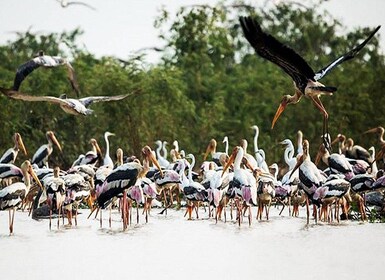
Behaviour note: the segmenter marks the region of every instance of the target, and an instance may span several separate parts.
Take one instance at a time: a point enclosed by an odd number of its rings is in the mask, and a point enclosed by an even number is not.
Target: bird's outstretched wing
[[[18,91],[6,89],[4,88],[0,88],[0,91],[10,98],[15,99],[26,101],[35,102],[42,101],[60,104],[64,105],[68,105],[68,102],[64,99],[59,98],[51,96],[35,96],[26,94]]]
[[[343,62],[351,59],[355,57],[355,56],[369,41],[375,34],[380,28],[382,26],[378,26],[368,37],[367,39],[363,41],[360,45],[357,46],[328,65],[322,69],[317,72],[314,76],[314,79],[317,81],[321,79],[323,77],[335,67]]]
[[[81,5],[96,11],[96,8],[84,2],[76,1],[70,1],[69,3],[68,1],[65,7],[72,5]]]
[[[29,61],[19,66],[16,72],[16,73],[13,86],[12,89],[16,91],[18,90],[23,80],[32,72],[37,68],[40,66],[40,65],[33,60],[29,60]]]
[[[76,77],[75,72],[72,66],[69,62],[66,62],[66,65],[68,73],[68,78],[72,87],[72,89],[76,92],[77,96],[78,98],[80,94],[80,91],[78,83]]]
[[[90,105],[95,102],[108,101],[115,101],[123,99],[132,94],[126,94],[126,95],[108,96],[91,96],[79,99],[80,102],[86,107]]]
[[[313,79],[314,75],[315,75],[313,70],[303,58],[292,49],[279,42],[279,41],[272,36],[262,31],[261,27],[255,20],[250,17],[240,17],[240,23],[246,38],[260,56],[274,63],[283,69],[293,79],[297,86],[302,90],[307,86],[308,79]]]

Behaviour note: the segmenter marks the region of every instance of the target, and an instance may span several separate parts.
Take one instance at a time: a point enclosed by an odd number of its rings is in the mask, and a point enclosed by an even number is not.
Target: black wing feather
[[[319,80],[332,70],[335,67],[343,62],[351,59],[355,57],[358,52],[364,47],[375,34],[380,28],[382,26],[378,26],[368,37],[367,39],[362,42],[362,43],[351,50],[342,56],[341,56],[325,67],[317,72],[314,77],[315,80]]]
[[[246,38],[260,56],[267,59],[282,68],[286,73],[292,77],[298,88],[302,90],[305,88],[309,79],[313,80],[314,72],[304,59],[292,49],[279,42],[279,41],[269,34],[263,32],[259,24],[250,17],[240,17],[240,23]]]
[[[16,73],[14,81],[13,88],[12,89],[16,91],[18,90],[23,80],[32,72],[40,66],[40,65],[33,60],[31,60],[19,66]]]

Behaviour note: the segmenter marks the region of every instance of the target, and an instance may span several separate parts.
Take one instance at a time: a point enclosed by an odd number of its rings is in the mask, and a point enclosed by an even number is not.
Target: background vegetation
[[[179,140],[180,148],[195,154],[199,163],[209,139],[214,138],[218,141],[218,150],[225,150],[221,142],[226,134],[229,138],[231,147],[238,144],[241,138],[249,139],[249,153],[253,149],[252,144],[253,133],[250,127],[255,124],[260,128],[259,147],[265,150],[268,163],[282,162],[283,152],[278,143],[286,138],[295,139],[297,130],[302,130],[305,138],[309,139],[313,155],[321,142],[322,120],[320,112],[307,99],[294,106],[289,106],[277,123],[274,129],[270,129],[272,119],[283,94],[292,94],[294,90],[291,78],[275,65],[257,56],[244,38],[238,22],[239,15],[252,15],[261,22],[265,30],[293,48],[306,59],[314,70],[318,70],[360,42],[372,29],[363,27],[350,33],[345,32],[344,26],[325,11],[319,11],[316,0],[311,8],[281,4],[268,10],[262,10],[237,2],[223,1],[212,7],[199,5],[181,8],[174,16],[163,10],[154,24],[165,44],[160,63],[149,65],[144,56],[131,57],[124,61],[116,57],[96,57],[78,45],[77,40],[82,34],[81,29],[59,34],[20,34],[16,40],[0,47],[0,86],[11,87],[17,67],[34,56],[41,49],[47,54],[68,57],[76,71],[83,96],[124,94],[135,90],[139,93],[122,101],[93,105],[94,114],[86,117],[78,117],[66,114],[57,106],[46,103],[30,103],[9,99],[5,96],[0,96],[0,153],[13,145],[11,139],[14,132],[20,132],[31,157],[38,147],[46,142],[45,135],[46,130],[53,130],[63,147],[63,153],[54,152],[51,160],[64,168],[69,166],[78,155],[90,149],[89,138],[96,138],[104,148],[103,132],[109,131],[117,134],[110,139],[112,152],[119,147],[123,148],[126,154],[139,154],[141,147],[147,144],[153,147],[157,138],[168,141]],[[322,80],[324,84],[339,87],[333,97],[324,97],[323,101],[330,114],[329,128],[333,138],[340,132],[352,138],[363,147],[378,146],[374,136],[361,134],[367,129],[384,124],[385,82],[385,70],[384,57],[376,36],[356,58],[340,66]],[[26,78],[19,90],[36,95],[58,95],[65,92],[74,97],[67,80],[65,67],[52,70],[39,69]]]

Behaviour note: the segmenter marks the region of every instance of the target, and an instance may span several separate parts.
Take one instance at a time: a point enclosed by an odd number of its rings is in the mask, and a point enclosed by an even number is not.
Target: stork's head
[[[26,174],[29,173],[42,190],[44,189],[34,170],[31,165],[30,161],[27,160],[23,162],[21,166],[21,169],[25,175]]]
[[[49,142],[51,142],[57,146],[61,153],[62,151],[62,150],[61,146],[56,137],[53,131],[47,131],[46,134],[46,136]]]
[[[22,150],[25,155],[27,155],[27,152],[22,139],[21,135],[19,133],[15,133],[14,138],[15,144],[17,149]]]
[[[205,156],[204,154],[204,159],[202,160],[206,160],[207,156],[211,153],[214,153],[216,150],[217,143],[215,139],[211,139],[206,149]]]
[[[150,147],[146,145],[142,150],[142,154],[143,154],[145,160],[149,160],[148,161],[153,163],[158,169],[160,171],[162,178],[163,176],[163,172],[155,156]]]

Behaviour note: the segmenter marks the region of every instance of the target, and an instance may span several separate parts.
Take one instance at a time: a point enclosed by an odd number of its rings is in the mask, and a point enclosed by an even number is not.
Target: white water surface
[[[267,279],[384,279],[385,243],[385,224],[375,224],[352,221],[343,221],[339,224],[318,223],[316,226],[313,221],[306,227],[305,210],[301,209],[299,218],[289,217],[285,209],[281,217],[277,208],[271,208],[270,221],[253,221],[249,228],[246,218],[240,227],[233,221],[215,223],[213,219],[207,219],[208,213],[200,209],[200,219],[189,221],[184,217],[184,208],[178,211],[168,210],[167,216],[156,214],[161,210],[153,209],[148,224],[140,215],[140,223],[129,227],[124,233],[118,211],[112,211],[112,228],[108,227],[108,211],[103,212],[103,229],[100,228],[99,219],[87,218],[90,210],[81,210],[77,227],[67,228],[61,225],[58,231],[55,218],[50,232],[47,220],[34,221],[25,212],[17,211],[15,217],[14,234],[9,237],[8,224],[8,211],[0,211],[0,269],[1,279],[166,279]],[[252,209],[252,215],[256,216],[256,209]]]

